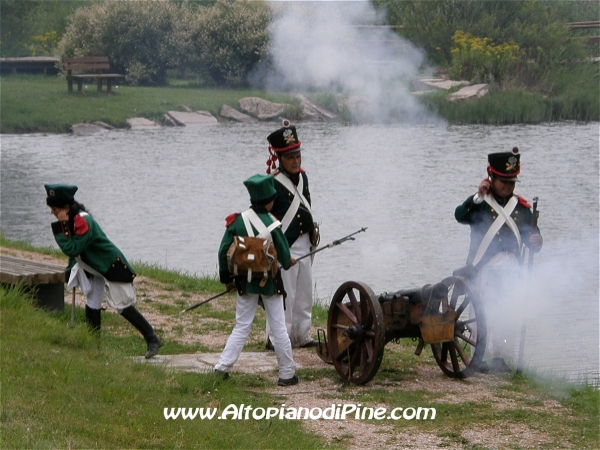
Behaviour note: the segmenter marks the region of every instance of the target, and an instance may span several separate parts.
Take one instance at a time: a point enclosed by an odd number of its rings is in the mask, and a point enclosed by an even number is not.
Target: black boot
[[[101,327],[101,309],[93,309],[86,305],[85,308],[86,322],[89,327],[93,333],[99,335]]]
[[[121,315],[135,327],[143,336],[147,344],[147,351],[144,358],[148,359],[156,355],[162,345],[162,343],[159,338],[154,332],[152,327],[138,310],[134,306],[130,306],[121,311]]]

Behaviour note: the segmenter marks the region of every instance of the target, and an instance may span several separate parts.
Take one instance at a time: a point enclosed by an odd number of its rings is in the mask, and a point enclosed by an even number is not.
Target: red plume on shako
[[[288,119],[283,119],[282,123],[283,127],[272,133],[267,138],[269,144],[268,148],[269,152],[269,157],[266,162],[267,166],[266,174],[270,174],[272,170],[276,169],[276,163],[279,156],[285,153],[297,151],[300,151],[301,142],[299,141],[296,129]]]

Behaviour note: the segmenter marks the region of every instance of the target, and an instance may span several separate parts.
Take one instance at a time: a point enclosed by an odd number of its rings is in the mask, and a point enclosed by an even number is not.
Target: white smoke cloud
[[[271,46],[270,53],[271,68],[266,75],[264,71],[261,78],[256,72],[253,77],[255,84],[259,82],[268,89],[306,92],[312,90],[336,92],[352,99],[348,107],[355,113],[362,113],[354,118],[378,122],[390,122],[400,119],[404,121],[423,121],[428,115],[425,109],[409,91],[410,81],[419,71],[424,61],[424,54],[389,28],[372,26],[382,22],[369,1],[339,2],[320,1],[314,2],[271,2],[275,17],[270,27]]]

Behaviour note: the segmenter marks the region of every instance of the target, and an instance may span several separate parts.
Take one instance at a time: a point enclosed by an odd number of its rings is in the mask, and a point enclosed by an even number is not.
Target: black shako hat
[[[275,164],[279,155],[286,153],[296,152],[300,151],[301,143],[298,138],[296,127],[292,125],[289,120],[285,119],[283,121],[283,127],[275,131],[268,136],[267,139],[269,143],[269,158],[267,161],[267,173],[276,168]]]
[[[75,201],[74,196],[79,187],[73,185],[57,184],[45,184],[44,186],[46,190],[47,195],[46,202],[48,206],[53,207],[60,207],[69,206],[73,205]]]
[[[505,181],[519,181],[517,176],[520,172],[520,155],[518,147],[514,147],[511,152],[506,152],[492,153],[488,155],[488,159],[489,165],[487,170],[490,176],[495,176]]]

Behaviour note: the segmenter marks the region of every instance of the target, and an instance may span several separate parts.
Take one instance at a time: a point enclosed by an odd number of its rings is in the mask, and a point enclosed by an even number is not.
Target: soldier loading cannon
[[[425,345],[431,345],[434,358],[444,373],[451,378],[463,378],[472,375],[483,358],[486,344],[486,328],[483,308],[468,281],[461,277],[449,277],[434,285],[426,285],[421,288],[401,290],[391,293],[385,292],[377,296],[366,283],[351,281],[343,283],[334,294],[329,310],[326,337],[323,329],[318,330],[319,342],[317,352],[324,361],[332,363],[342,379],[357,384],[365,384],[375,376],[383,358],[384,347],[388,342],[402,338],[415,338],[419,340],[414,354],[420,355]]]

